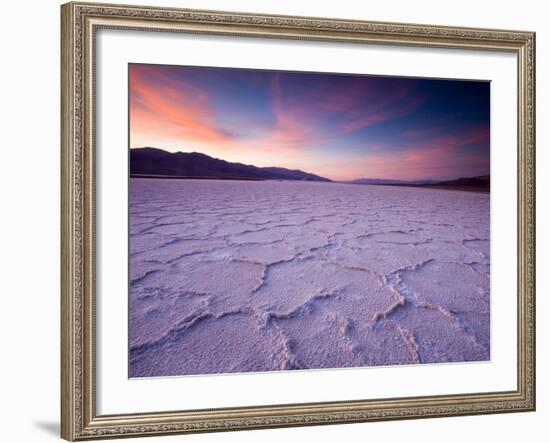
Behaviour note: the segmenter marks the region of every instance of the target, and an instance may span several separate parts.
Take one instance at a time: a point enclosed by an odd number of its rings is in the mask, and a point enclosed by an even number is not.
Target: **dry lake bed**
[[[130,292],[129,297],[130,377],[140,377],[451,362],[478,361],[490,359],[490,303],[489,194],[421,188],[313,182],[130,179]]]

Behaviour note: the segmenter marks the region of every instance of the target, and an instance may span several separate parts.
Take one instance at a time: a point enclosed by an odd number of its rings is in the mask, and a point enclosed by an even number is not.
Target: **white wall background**
[[[10,2],[3,5],[0,45],[0,159],[0,193],[2,212],[0,219],[0,266],[2,283],[0,317],[0,411],[2,419],[1,440],[7,442],[37,442],[57,440],[59,423],[59,95],[59,0],[28,0],[24,2]],[[538,412],[532,413],[375,423],[153,438],[139,441],[236,442],[306,440],[323,441],[406,440],[410,442],[456,442],[490,440],[502,442],[523,441],[545,441],[550,413],[550,356],[547,352],[550,326],[543,315],[550,311],[549,284],[544,281],[544,266],[550,263],[550,232],[543,227],[550,225],[550,203],[545,191],[550,188],[550,174],[545,173],[545,167],[550,166],[550,129],[544,123],[550,119],[550,31],[544,1],[526,0],[521,2],[464,0],[452,3],[426,0],[384,2],[280,0],[247,1],[243,0],[127,0],[132,3],[194,8],[349,18],[357,19],[532,30],[537,32],[537,139],[538,271],[537,330]]]

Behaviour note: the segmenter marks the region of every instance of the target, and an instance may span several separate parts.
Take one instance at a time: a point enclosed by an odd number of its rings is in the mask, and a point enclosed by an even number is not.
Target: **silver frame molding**
[[[535,34],[531,32],[388,23],[176,9],[72,2],[61,6],[61,69],[62,85],[61,108],[61,268],[61,436],[70,441],[102,438],[281,427],[527,411],[535,411]],[[379,399],[235,408],[97,416],[95,405],[95,222],[94,117],[95,113],[94,34],[100,28],[296,39],[470,49],[511,52],[517,55],[518,83],[518,172],[518,283],[517,292],[518,314],[518,370],[517,389],[513,391],[406,398]]]

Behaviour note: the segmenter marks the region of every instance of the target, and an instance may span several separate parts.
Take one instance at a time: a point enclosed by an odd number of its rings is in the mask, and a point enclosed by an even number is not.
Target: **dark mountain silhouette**
[[[483,176],[464,178],[459,178],[454,180],[450,180],[439,182],[434,183],[434,185],[445,186],[468,186],[485,187],[490,188],[490,175],[485,175]]]
[[[193,178],[231,179],[252,180],[282,180],[329,181],[329,179],[299,170],[293,170],[276,167],[259,167],[238,163],[232,163],[203,154],[195,152],[187,153],[182,152],[172,153],[157,148],[146,147],[130,149],[130,176],[135,177]]]
[[[450,180],[440,181],[434,180],[412,181],[406,181],[386,179],[370,179],[366,178],[354,180],[350,183],[360,184],[377,185],[420,187],[424,187],[444,189],[467,190],[485,192],[490,191],[490,175],[485,175],[483,176],[461,178]]]

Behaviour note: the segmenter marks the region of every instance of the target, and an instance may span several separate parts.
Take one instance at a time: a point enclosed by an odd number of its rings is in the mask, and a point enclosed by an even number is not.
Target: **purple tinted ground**
[[[431,189],[306,182],[132,179],[130,201],[130,377],[140,377],[448,362],[482,361],[490,359],[489,270],[489,194]]]

